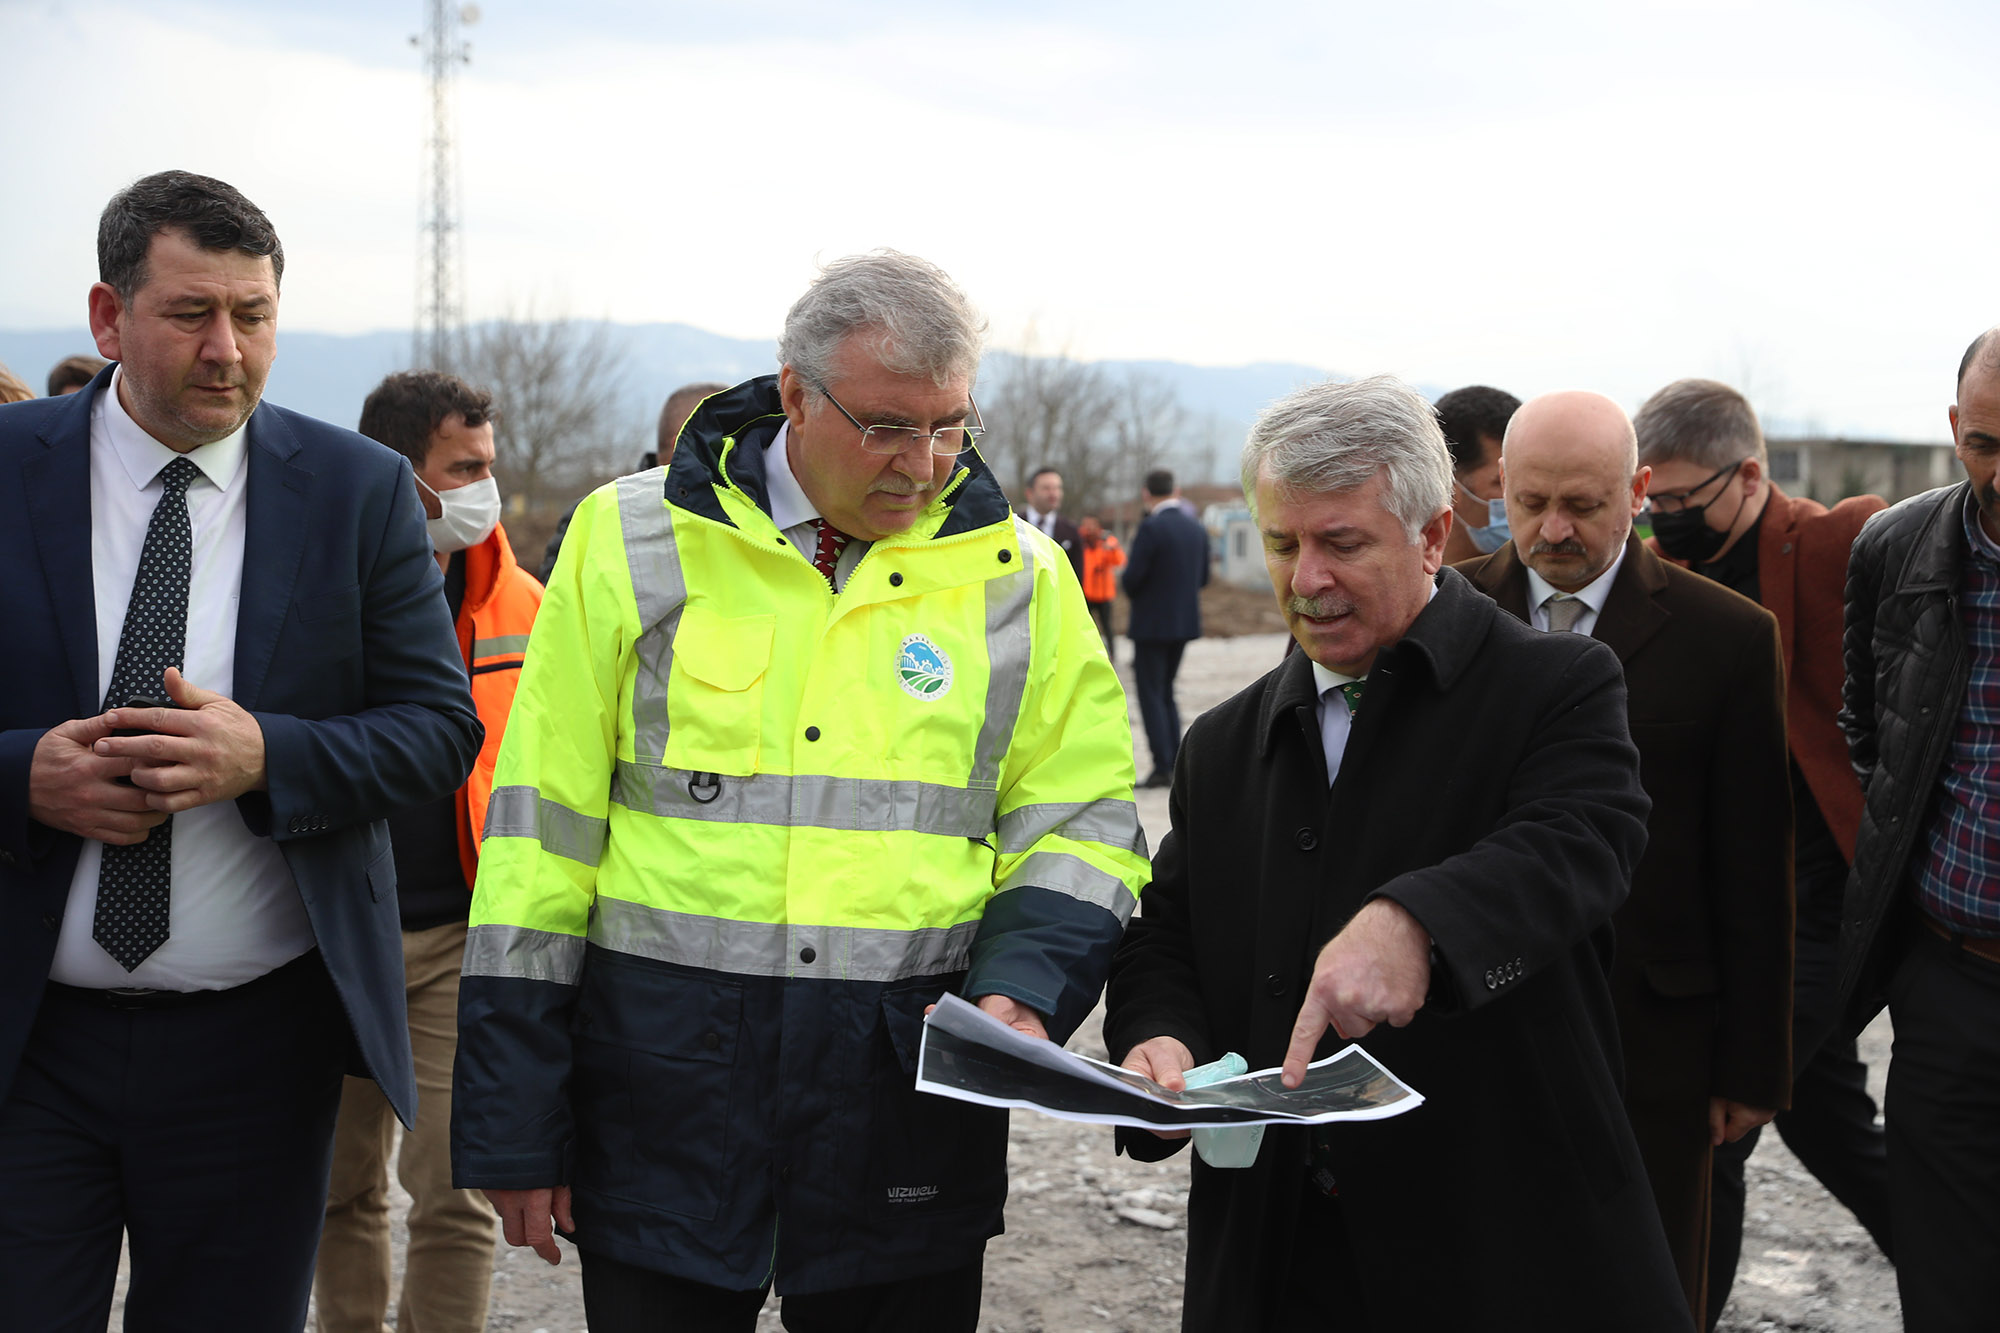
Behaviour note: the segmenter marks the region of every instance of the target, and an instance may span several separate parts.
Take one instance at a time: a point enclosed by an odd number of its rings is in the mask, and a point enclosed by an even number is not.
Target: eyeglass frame
[[[1746,456],[1712,474],[1702,482],[1678,492],[1664,492],[1646,497],[1645,512],[1674,513],[1686,512],[1688,501],[1697,493],[1720,479],[1726,478],[1737,472],[1750,458]],[[1660,507],[1658,501],[1670,501],[1672,508]],[[1714,503],[1713,498],[1701,507]],[[1722,492],[1718,491],[1716,499],[1720,498]]]
[[[974,399],[968,394],[968,404],[972,418],[971,424],[962,423],[919,433],[912,427],[879,423],[864,425],[836,399],[824,384],[814,384],[815,388],[860,432],[863,449],[878,456],[891,457],[905,452],[919,439],[928,440],[931,456],[954,458],[972,450],[986,430]],[[881,449],[872,447],[869,442],[870,433],[878,431],[911,431],[911,442],[895,449]],[[965,448],[948,453],[940,453],[936,447],[938,435],[944,430],[962,431],[965,435]]]

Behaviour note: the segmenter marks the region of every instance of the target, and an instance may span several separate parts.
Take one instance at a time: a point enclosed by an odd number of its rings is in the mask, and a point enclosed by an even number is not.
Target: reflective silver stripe
[[[614,772],[610,799],[626,809],[657,816],[719,822],[877,833],[908,831],[982,840],[994,832],[995,793],[921,782],[814,775],[760,774],[748,777],[701,774],[620,760]]]
[[[665,910],[600,896],[592,917],[589,940],[598,947],[674,964],[750,976],[886,982],[964,970],[980,922],[972,921],[951,927],[907,930],[746,922]]]
[[[1032,647],[1030,614],[1034,581],[1033,554],[1027,539],[1016,532],[1020,568],[986,582],[986,634],[989,674],[983,717],[974,750],[974,761],[967,785],[997,791],[1003,762],[1012,737],[1026,687]]]
[[[670,515],[664,500],[664,469],[657,468],[618,479],[616,483],[621,527],[632,587],[642,632],[635,649],[637,669],[633,700],[634,748],[641,761],[663,758],[669,733],[668,688],[673,639],[686,598],[686,586]]]
[[[1130,919],[1136,905],[1136,897],[1119,878],[1097,869],[1078,857],[1058,852],[1037,852],[1026,857],[1000,886],[998,893],[1024,886],[1042,887],[1103,908],[1113,913],[1122,924]]]
[[[462,969],[463,976],[512,978],[575,985],[580,983],[586,942],[580,937],[507,925],[487,924],[473,927],[468,934]]]
[[[485,657],[526,652],[530,635],[524,634],[498,636],[474,640],[472,646],[472,655],[475,660]]]
[[[589,816],[540,795],[537,788],[526,786],[495,787],[490,794],[483,837],[524,837],[538,840],[544,851],[593,867],[598,865],[609,827],[606,819]]]
[[[1079,841],[1088,841],[1146,856],[1146,844],[1134,802],[1107,798],[1085,803],[1049,803],[1019,807],[1002,815],[998,821],[999,851],[1004,854],[1026,852],[1045,836],[1055,835]]]

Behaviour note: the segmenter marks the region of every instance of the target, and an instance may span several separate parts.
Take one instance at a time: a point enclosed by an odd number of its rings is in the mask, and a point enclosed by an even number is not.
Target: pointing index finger
[[[1282,1066],[1281,1080],[1287,1088],[1296,1088],[1302,1083],[1306,1068],[1321,1036],[1331,1023],[1331,1016],[1323,1006],[1317,994],[1309,989],[1295,1025]]]

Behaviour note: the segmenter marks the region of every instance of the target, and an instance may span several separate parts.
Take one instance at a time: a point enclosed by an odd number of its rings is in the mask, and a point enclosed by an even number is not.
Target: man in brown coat
[[[1654,805],[1630,897],[1614,918],[1616,945],[1611,982],[1626,1063],[1625,1102],[1692,1312],[1705,1311],[1712,1149],[1742,1136],[1786,1105],[1789,1090],[1792,927],[1790,809],[1779,641],[1774,617],[1745,598],[1661,560],[1631,536],[1632,519],[1642,510],[1651,472],[1638,464],[1633,428],[1620,407],[1600,395],[1568,391],[1531,400],[1515,414],[1505,439],[1502,478],[1513,544],[1458,568],[1505,610],[1540,629],[1589,634],[1614,649],[1625,668],[1632,738],[1640,751],[1642,784]]]
[[[1769,477],[1767,448],[1755,412],[1740,393],[1716,381],[1685,378],[1653,394],[1634,419],[1641,462],[1653,469],[1649,490],[1655,550],[1762,605],[1778,619],[1787,685],[1787,722],[1794,815],[1796,924],[1792,1104],[1774,1123],[1790,1149],[1862,1223],[1885,1255],[1891,1254],[1886,1154],[1875,1103],[1852,1038],[1831,1038],[1836,1019],[1841,902],[1861,814],[1862,796],[1836,719],[1844,677],[1842,630],[1849,551],[1863,524],[1886,503],[1872,494],[1842,500],[1830,510],[1812,500],[1787,496]],[[1716,1153],[1708,1321],[1713,1326],[1725,1305],[1740,1252],[1745,1195],[1744,1166],[1759,1134],[1755,1131]]]

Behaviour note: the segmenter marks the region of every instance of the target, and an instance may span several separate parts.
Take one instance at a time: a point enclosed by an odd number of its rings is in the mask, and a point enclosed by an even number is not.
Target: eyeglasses
[[[1687,508],[1692,497],[1718,480],[1735,473],[1747,459],[1725,466],[1697,485],[1678,492],[1664,492],[1647,495],[1646,508],[1649,512],[1676,513]]]
[[[933,455],[948,457],[956,456],[966,451],[985,433],[975,402],[968,398],[973,420],[972,424],[941,427],[923,433],[913,427],[878,424],[866,426],[851,413],[823,386],[815,386],[861,434],[862,447],[869,452],[885,455],[901,454],[921,442],[927,443]]]

